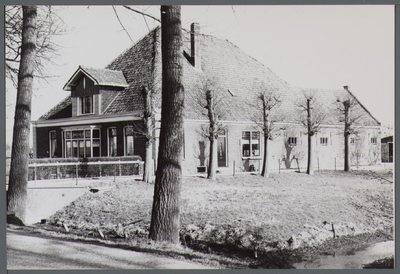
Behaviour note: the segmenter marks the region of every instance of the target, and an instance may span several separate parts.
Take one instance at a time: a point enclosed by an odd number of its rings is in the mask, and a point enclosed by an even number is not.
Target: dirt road
[[[7,269],[11,270],[20,269],[201,269],[210,268],[202,265],[148,253],[138,252],[86,243],[69,241],[55,238],[50,238],[7,230]]]

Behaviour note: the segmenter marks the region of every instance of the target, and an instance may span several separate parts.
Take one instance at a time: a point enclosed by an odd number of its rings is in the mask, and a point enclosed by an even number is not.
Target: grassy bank
[[[182,183],[181,196],[181,240],[183,245],[209,253],[219,253],[247,260],[252,267],[278,268],[290,267],[290,261],[300,254],[304,258],[306,253],[316,252],[312,247],[319,246],[331,242],[329,250],[338,249],[334,246],[347,237],[351,237],[360,243],[370,243],[391,238],[393,233],[393,181],[391,173],[326,171],[318,173],[312,177],[305,174],[291,173],[272,174],[268,180],[254,175],[243,175],[234,177],[222,176],[213,181],[202,178],[185,178]],[[115,188],[106,192],[88,193],[52,216],[48,221],[51,225],[61,227],[65,226],[96,237],[103,236],[108,239],[119,238],[130,241],[134,240],[147,239],[154,186],[133,180],[128,180],[117,184]],[[268,256],[272,256],[269,261],[287,257],[278,265],[270,265],[264,262]],[[344,247],[349,241],[340,244]],[[322,249],[317,252],[329,252]],[[366,240],[366,235],[373,235]],[[375,237],[377,231],[380,236]]]

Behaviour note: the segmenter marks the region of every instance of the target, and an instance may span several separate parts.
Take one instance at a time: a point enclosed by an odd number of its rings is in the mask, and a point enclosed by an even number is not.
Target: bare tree
[[[161,6],[161,32],[162,40],[161,44],[162,58],[162,100],[160,137],[158,163],[157,168],[153,202],[152,214],[149,237],[154,240],[159,241],[165,241],[177,244],[179,243],[180,214],[180,188],[182,173],[181,163],[182,159],[183,127],[184,91],[182,80],[182,63],[181,10],[181,6]]]
[[[223,109],[222,107],[223,97],[218,88],[214,79],[207,78],[201,87],[199,87],[199,91],[197,101],[199,105],[203,110],[202,115],[208,118],[208,125],[202,129],[203,134],[209,141],[209,157],[207,174],[207,178],[214,180],[216,179],[216,173],[218,160],[217,155],[217,145],[218,135],[221,130],[224,130],[224,125],[220,122],[224,115]]]
[[[261,176],[269,178],[269,157],[268,153],[269,141],[274,139],[278,129],[275,124],[283,117],[279,117],[274,110],[278,107],[281,102],[280,98],[277,93],[273,88],[268,88],[264,82],[256,84],[258,91],[255,102],[255,106],[258,110],[255,115],[254,119],[257,125],[261,126],[263,132],[264,142],[263,167],[262,167]]]
[[[155,117],[153,104],[153,100],[151,91],[147,88],[143,86],[142,93],[144,101],[144,112],[143,116],[144,122],[144,126],[145,146],[145,158],[143,176],[143,181],[149,183],[151,182],[152,172],[152,147],[151,145],[153,140],[154,122]]]
[[[303,102],[299,102],[298,106],[300,109],[300,121],[306,129],[306,133],[308,138],[307,163],[307,174],[312,175],[314,174],[314,168],[313,164],[314,156],[313,142],[315,134],[321,131],[321,125],[325,119],[326,115],[323,111],[322,108],[318,102],[317,91],[313,90],[303,92],[305,98]]]
[[[343,98],[337,99],[337,109],[339,112],[339,121],[344,123],[344,171],[350,171],[350,145],[349,143],[350,139],[350,135],[357,133],[356,127],[359,121],[362,117],[362,113],[358,111],[359,103],[355,98],[349,91],[347,86],[344,86],[344,88],[347,92]]]
[[[52,6],[38,6],[37,10],[36,37],[36,49],[37,51],[34,64],[34,75],[36,78],[45,79],[50,76],[47,68],[49,64],[54,64],[53,61],[57,55],[60,47],[55,41],[55,37],[65,33],[64,23]],[[21,59],[22,39],[22,6],[10,5],[5,7],[5,62],[5,71],[7,79],[11,80],[14,86],[16,87],[18,83],[18,67]]]
[[[37,54],[36,48],[37,36],[36,22],[37,14],[37,6],[23,6],[22,27],[22,37],[18,72],[17,99],[15,113],[13,135],[12,154],[9,181],[9,186],[7,194],[7,210],[8,214],[13,214],[23,222],[25,221],[28,175],[29,154],[30,150],[29,146],[29,142],[31,115],[31,104],[33,83],[35,67],[35,62]]]

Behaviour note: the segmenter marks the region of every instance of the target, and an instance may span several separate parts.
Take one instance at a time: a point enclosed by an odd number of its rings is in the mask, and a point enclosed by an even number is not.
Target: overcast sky
[[[189,29],[192,22],[199,22],[202,34],[210,34],[228,40],[262,63],[290,84],[305,88],[310,87],[332,89],[340,89],[347,84],[351,91],[381,124],[393,124],[394,118],[394,5],[352,6],[345,6],[182,6],[182,27]],[[55,61],[58,65],[51,68],[52,74],[57,75],[47,83],[35,86],[32,110],[32,119],[36,120],[59,101],[69,94],[61,89],[80,65],[98,68],[103,68],[122,52],[133,44],[129,37],[135,42],[160,23],[116,5],[117,13],[129,36],[122,28],[111,6],[65,6],[60,9],[59,16],[63,19],[68,30],[65,35],[58,37],[58,41],[63,47],[60,57]],[[159,18],[160,6],[131,6]],[[7,140],[11,140],[11,124],[13,107],[7,107]],[[12,103],[15,95],[7,97],[8,103]]]

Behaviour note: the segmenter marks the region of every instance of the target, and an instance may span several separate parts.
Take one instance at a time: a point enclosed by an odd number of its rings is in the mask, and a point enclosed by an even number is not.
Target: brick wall
[[[293,156],[299,159],[299,166],[301,171],[304,172],[307,166],[307,149],[308,145],[307,136],[303,127],[299,125],[282,125],[280,130],[277,134],[273,141],[269,141],[270,169],[277,171],[280,165],[280,169],[287,169],[290,162],[290,168],[297,169],[297,163]],[[315,135],[313,139],[314,155],[314,169],[342,169],[344,165],[344,139],[342,129],[338,127],[324,127],[323,130]],[[231,123],[226,125],[227,131],[227,167],[220,167],[217,169],[233,173],[233,164],[235,163],[236,171],[249,171],[250,167],[256,171],[260,171],[262,167],[262,160],[264,148],[264,143],[262,133],[260,130],[260,156],[252,157],[242,157],[242,131],[256,131],[254,124],[250,123],[235,124]],[[195,174],[197,171],[197,167],[201,166],[201,146],[199,142],[204,142],[205,146],[204,157],[205,155],[205,165],[208,165],[209,143],[208,139],[201,136],[202,128],[207,124],[193,121],[190,122],[186,121],[184,127],[185,133],[183,169],[184,174]],[[361,165],[371,165],[380,163],[380,141],[378,128],[364,128],[359,132],[363,154],[358,164]],[[297,145],[290,147],[284,143],[290,137],[297,137]],[[352,164],[354,167],[356,163],[354,153],[355,145],[351,145],[350,149]],[[371,138],[377,136],[377,144],[371,144]],[[327,138],[327,143],[321,143],[321,138]]]

